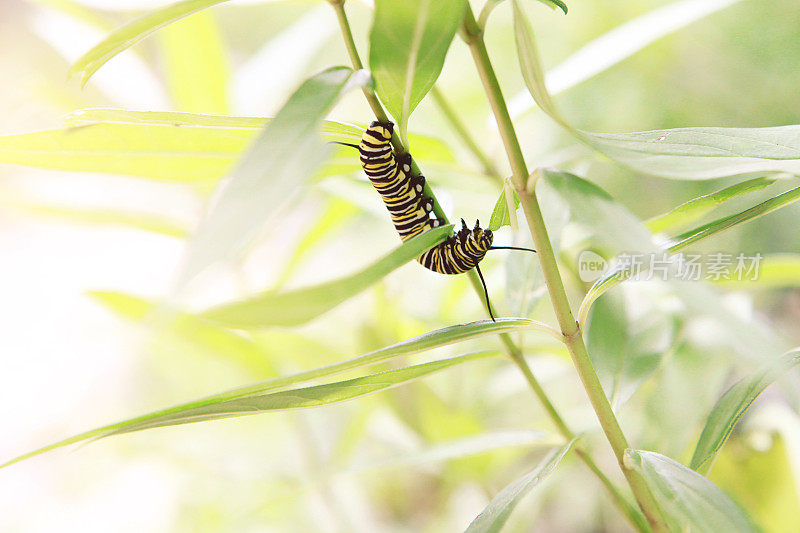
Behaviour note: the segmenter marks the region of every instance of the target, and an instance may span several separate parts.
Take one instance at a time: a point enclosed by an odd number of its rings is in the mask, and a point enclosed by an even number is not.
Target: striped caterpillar
[[[358,149],[363,170],[382,198],[400,238],[404,241],[439,226],[445,222],[433,215],[433,200],[424,195],[425,177],[411,175],[411,154],[396,156],[390,143],[393,131],[393,123],[374,121],[364,133],[359,145],[342,143]],[[478,265],[488,251],[495,249],[513,249],[535,251],[525,248],[492,246],[493,234],[491,230],[481,228],[478,221],[471,230],[461,218],[462,228],[437,245],[418,256],[417,261],[426,268],[441,274],[461,274],[475,268],[482,282],[490,315],[494,319],[484,279]]]

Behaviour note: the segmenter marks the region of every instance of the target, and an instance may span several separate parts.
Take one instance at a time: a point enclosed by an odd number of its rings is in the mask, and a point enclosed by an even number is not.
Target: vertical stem
[[[501,89],[488,55],[481,31],[467,3],[462,31],[468,45],[493,112],[512,168],[514,185],[519,195],[531,234],[537,250],[548,291],[564,339],[585,390],[605,434],[613,450],[621,469],[650,525],[657,531],[668,531],[659,506],[642,476],[625,465],[624,452],[629,446],[604,392],[590,359],[578,325],[574,318],[535,193],[527,193],[526,184],[529,174]]]
[[[566,424],[531,371],[520,350],[508,334],[501,334],[500,338],[513,362],[519,367],[531,388],[541,403],[553,423],[565,439],[571,440],[576,436]],[[588,454],[578,446],[577,454],[598,477],[609,492],[615,504],[639,531],[647,531],[646,524],[642,524],[641,515],[631,506],[613,483],[607,478]],[[335,10],[342,34],[353,68],[358,69],[364,68],[358,53],[344,8],[344,0],[328,0]],[[364,86],[363,92],[377,119],[385,122],[388,118],[374,91]],[[482,296],[482,288],[476,272],[472,269],[467,275],[476,292]],[[447,220],[436,198],[426,185],[425,195],[434,200],[434,212],[443,219]],[[396,133],[391,140],[397,153],[406,153],[405,148]],[[416,174],[420,174],[419,168],[412,161],[412,169]],[[487,310],[489,302],[483,302]],[[522,155],[520,150],[520,160]]]

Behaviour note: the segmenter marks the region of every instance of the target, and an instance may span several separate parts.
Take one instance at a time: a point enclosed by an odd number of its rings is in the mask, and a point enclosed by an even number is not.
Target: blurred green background
[[[116,291],[156,300],[167,296],[181,262],[185,239],[202,215],[215,183],[184,183],[3,165],[0,169],[0,327],[1,452],[5,458],[96,425],[264,378],[345,359],[439,327],[484,318],[479,302],[464,277],[440,277],[412,264],[304,327],[253,332],[199,331],[153,320],[129,301],[93,296],[90,291]],[[0,472],[0,531],[454,531],[463,529],[501,488],[536,463],[546,450],[514,446],[450,460],[432,461],[419,453],[438,444],[492,432],[554,431],[515,368],[501,360],[479,362],[373,397],[326,408],[162,429],[106,440],[70,453],[58,452]],[[84,89],[66,76],[70,63],[112,29],[151,5],[121,1],[3,0],[0,9],[0,135],[61,127],[64,114],[87,107],[271,116],[303,79],[327,66],[347,63],[333,12],[324,1],[222,4],[155,34],[103,67]],[[564,114],[580,129],[615,132],[694,126],[769,126],[799,123],[800,5],[794,1],[742,0],[664,37],[624,61],[555,97]],[[356,271],[398,244],[378,198],[351,169],[317,182],[263,233],[247,255],[203,275],[186,304],[198,308],[273,287],[299,287]],[[675,310],[675,302],[647,284],[623,289],[634,312],[653,305],[678,324],[660,365],[617,412],[636,446],[687,460],[709,410],[726,387],[758,362],[732,354],[723,329]],[[797,482],[800,477],[800,433],[793,390],[775,386],[763,395],[734,433],[710,477],[769,532],[800,529]],[[539,111],[532,110],[515,118],[529,166],[562,166],[597,184],[643,220],[739,180],[677,181],[637,175],[580,147]],[[507,531],[627,531],[626,526],[582,464],[570,457],[514,512]],[[442,139],[456,156],[457,164],[420,163],[449,215],[487,221],[500,189],[485,177],[428,97],[411,118],[410,130]],[[546,69],[555,67],[587,42],[668,2],[634,0],[618,3],[573,0],[566,17],[533,1],[526,2]],[[563,346],[532,332],[522,340],[532,367],[566,418],[587,437],[601,466],[621,480]],[[506,175],[503,151],[466,46],[456,37],[438,85]],[[796,204],[698,245],[701,252],[794,253],[800,245]],[[800,341],[800,291],[786,288],[725,293],[714,301],[748,322],[762,321],[790,345]],[[505,283],[523,282],[533,289],[531,317],[553,322],[531,258],[496,256],[485,261],[492,298],[503,316],[521,313]],[[510,6],[502,4],[492,14],[485,37],[507,100],[525,92],[514,48]],[[360,94],[353,92],[334,110],[334,119],[364,124],[372,118]],[[358,45],[364,57],[372,10],[356,1],[346,4]],[[566,262],[582,248],[581,232],[552,230]],[[772,188],[726,204],[716,216],[738,211],[774,194]],[[471,342],[469,351],[496,346],[495,338]],[[573,277],[570,289],[577,303],[585,288]],[[467,346],[437,350],[436,356],[465,353]],[[498,238],[509,243],[515,238],[506,227]]]

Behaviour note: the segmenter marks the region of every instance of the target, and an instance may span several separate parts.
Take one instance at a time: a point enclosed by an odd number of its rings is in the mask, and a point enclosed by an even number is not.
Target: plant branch
[[[355,44],[351,28],[344,9],[344,0],[328,0],[334,9],[336,13],[344,43],[353,68],[358,71],[364,67]],[[362,89],[367,102],[378,121],[387,122],[389,118],[373,89],[365,85]],[[447,217],[426,181],[424,187],[424,195],[433,199],[433,212],[447,224]],[[398,155],[407,153],[407,149],[403,144],[396,129],[394,130],[391,141],[393,148]],[[412,174],[422,175],[417,163],[412,159],[411,164]]]
[[[461,33],[468,45],[496,120],[513,173],[513,182],[519,196],[538,255],[552,304],[567,347],[577,371],[603,430],[613,450],[621,469],[650,525],[656,532],[667,531],[667,527],[658,504],[642,476],[626,466],[624,462],[624,452],[629,446],[600,383],[599,379],[590,359],[579,327],[574,318],[558,267],[554,252],[546,229],[535,191],[527,191],[526,184],[529,174],[504,98],[485,46],[482,29],[478,25],[470,8],[467,3]]]
[[[568,427],[533,374],[521,351],[508,334],[500,334],[500,338],[509,356],[522,372],[532,390],[539,400],[553,423],[566,440],[571,440],[576,436]],[[647,531],[637,511],[633,509],[614,484],[606,477],[588,454],[579,447],[577,454],[597,476],[610,493],[614,502],[639,531]],[[363,69],[363,64],[358,53],[344,8],[344,0],[328,0],[335,10],[347,51],[354,69]],[[364,87],[363,92],[377,119],[383,121],[389,120],[374,91],[369,87]],[[482,295],[482,287],[475,271],[471,270],[466,274],[477,294]],[[433,200],[435,213],[447,222],[447,220],[436,198],[426,185],[425,194]],[[405,153],[406,150],[396,133],[391,140],[397,153]],[[411,166],[413,171],[420,175],[419,169],[414,161]],[[488,302],[484,301],[484,306],[488,312]]]

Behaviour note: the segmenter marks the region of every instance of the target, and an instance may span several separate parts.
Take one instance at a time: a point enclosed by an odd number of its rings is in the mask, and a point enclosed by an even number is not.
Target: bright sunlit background
[[[439,277],[412,264],[304,327],[241,334],[241,343],[160,325],[101,292],[130,294],[158,302],[170,295],[182,262],[186,240],[202,216],[216,183],[63,171],[2,164],[0,176],[0,461],[93,427],[261,379],[348,358],[438,327],[484,318],[480,303],[464,278]],[[499,360],[462,367],[391,392],[327,408],[181,426],[116,437],[38,457],[0,471],[0,532],[308,531],[461,531],[531,456],[517,448],[443,462],[409,459],[426,445],[489,431],[552,430],[515,368]],[[270,117],[309,74],[348,61],[333,11],[325,1],[235,2],[214,7],[160,31],[105,64],[84,87],[67,76],[70,64],[116,26],[163,2],[124,0],[0,0],[0,136],[64,127],[63,116],[80,108],[101,107]],[[768,126],[800,123],[799,3],[794,0],[705,1],[709,15],[671,10],[652,16],[656,28],[628,38],[665,34],[639,52],[556,96],[566,116],[582,129],[610,132],[693,126]],[[356,271],[398,245],[377,194],[354,184],[354,171],[318,181],[265,229],[247,254],[211,269],[194,282],[183,302],[196,309],[272,287],[299,287]],[[730,182],[673,181],[637,176],[578,147],[527,99],[515,54],[510,7],[501,3],[489,21],[487,43],[530,165],[566,166],[599,185],[643,219]],[[799,528],[800,424],[777,390],[765,394],[717,463],[712,479],[774,532]],[[675,364],[661,370],[638,391],[636,407],[621,410],[622,421],[643,447],[685,458],[700,429],[697,424],[735,375],[719,334],[698,320],[684,333],[693,343],[672,347]],[[572,0],[568,17],[526,1],[554,93],[600,59],[588,57],[561,64],[583,45],[630,20],[672,3],[659,0]],[[514,514],[509,531],[550,531],[627,530],[581,464],[571,459]],[[448,214],[486,222],[500,190],[483,176],[429,98],[411,118],[409,130],[443,139],[461,164],[424,167]],[[562,347],[531,333],[526,341],[536,373],[575,428],[590,430],[602,466],[618,473]],[[507,164],[467,47],[456,37],[438,84],[506,176]],[[796,204],[704,243],[699,249],[731,252],[794,252],[800,245]],[[790,345],[800,341],[800,291],[786,290],[728,294],[724,300],[734,314],[768,320]],[[501,315],[517,314],[507,295],[503,255],[487,258],[488,284]],[[334,119],[366,124],[372,115],[358,92],[352,92],[334,109]],[[364,56],[371,11],[365,2],[346,3],[357,42]],[[532,315],[552,322],[549,303],[542,301]],[[514,240],[507,227],[497,234],[500,243]],[[673,32],[661,17],[675,17]],[[439,354],[465,353],[449,347]],[[490,338],[474,346],[495,346]]]

